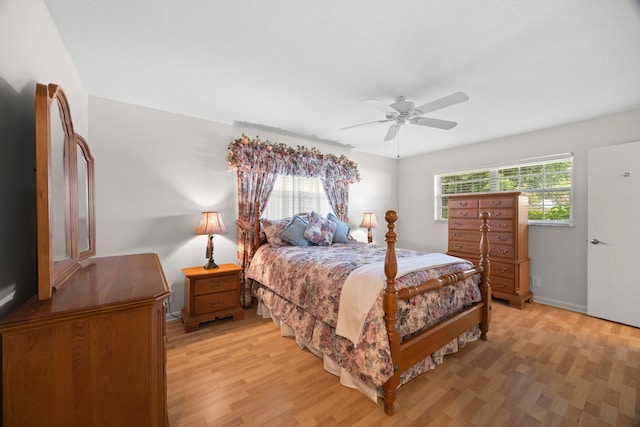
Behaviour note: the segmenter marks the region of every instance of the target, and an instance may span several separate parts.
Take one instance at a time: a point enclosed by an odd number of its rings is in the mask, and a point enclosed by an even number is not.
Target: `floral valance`
[[[227,162],[230,169],[237,169],[256,172],[267,172],[276,174],[309,177],[318,177],[331,181],[344,181],[352,183],[360,180],[357,163],[350,160],[343,155],[324,154],[314,147],[310,148],[298,145],[294,148],[283,143],[273,143],[267,140],[261,141],[257,135],[253,140],[243,134],[241,138],[237,138],[229,144],[227,158]]]

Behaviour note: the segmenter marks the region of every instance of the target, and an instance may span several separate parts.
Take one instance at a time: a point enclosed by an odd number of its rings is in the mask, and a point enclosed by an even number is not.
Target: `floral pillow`
[[[319,214],[315,212],[311,212],[308,216],[308,225],[304,233],[304,237],[311,242],[323,246],[328,246],[332,244],[333,236],[337,227],[336,223],[324,218]]]
[[[288,245],[288,243],[281,239],[279,235],[280,233],[288,223],[290,219],[271,220],[262,218],[260,221],[262,225],[264,232],[266,236],[267,242],[274,246],[281,246]]]

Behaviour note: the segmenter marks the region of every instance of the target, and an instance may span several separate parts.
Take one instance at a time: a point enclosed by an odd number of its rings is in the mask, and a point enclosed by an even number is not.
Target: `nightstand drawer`
[[[215,292],[220,292],[236,290],[238,287],[238,275],[236,274],[198,279],[194,281],[194,295],[198,296]]]
[[[230,308],[234,308],[238,306],[238,292],[234,290],[232,291],[214,293],[196,297],[194,303],[195,315],[199,315],[208,313],[212,313]]]

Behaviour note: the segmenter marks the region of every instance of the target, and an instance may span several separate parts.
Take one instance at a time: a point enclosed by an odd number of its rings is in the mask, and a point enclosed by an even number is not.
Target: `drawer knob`
[[[501,216],[502,212],[500,211],[496,212],[491,212],[491,216],[493,217],[497,217]]]
[[[221,300],[220,299],[218,303],[212,302],[209,304],[213,307],[219,307],[223,305],[223,301]]]
[[[458,227],[460,227],[464,224],[460,222],[459,222],[455,222],[454,225]]]
[[[507,268],[497,268],[498,272],[505,273],[507,270]]]
[[[500,241],[505,241],[509,240],[509,236],[501,235],[499,235],[498,238]]]
[[[459,244],[455,244],[453,245],[455,249],[459,249],[463,248],[463,245]]]
[[[506,284],[502,283],[497,283],[497,286],[500,288],[505,288],[506,286]]]
[[[223,286],[225,284],[222,282],[214,282],[210,283],[210,285],[212,288],[219,288]]]
[[[468,204],[468,202],[460,202],[460,206],[467,206]]]
[[[458,238],[462,237],[462,234],[460,233],[453,233],[454,237],[458,237]]]
[[[502,202],[500,201],[492,201],[490,202],[492,206],[497,206],[501,205]]]
[[[497,251],[498,253],[503,254],[507,254],[511,251],[508,249],[504,249],[498,248]]]

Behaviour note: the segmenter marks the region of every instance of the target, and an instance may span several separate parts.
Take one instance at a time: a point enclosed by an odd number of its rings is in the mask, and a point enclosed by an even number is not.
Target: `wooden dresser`
[[[479,217],[482,212],[489,212],[490,270],[490,284],[494,298],[508,300],[511,306],[522,308],[525,301],[531,302],[533,297],[529,287],[530,261],[528,257],[528,194],[520,192],[502,192],[500,193],[482,193],[448,196],[448,208],[449,218],[448,222],[449,234],[448,254],[469,260],[475,263],[479,261],[480,222]]]
[[[40,301],[36,295],[0,321],[0,331],[2,342],[2,414],[4,426],[168,426],[166,403],[165,300],[171,292],[156,254],[138,254],[90,259],[56,291],[51,299]]]
[[[233,316],[234,321],[244,319],[244,310],[240,304],[240,277],[241,267],[234,264],[222,264],[217,268],[206,269],[202,267],[185,268],[182,270],[185,277],[185,305],[182,311],[182,317],[186,333],[198,329],[200,323],[226,317]]]

